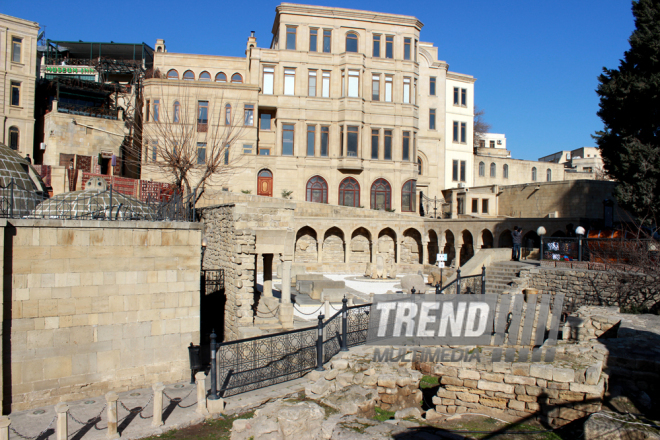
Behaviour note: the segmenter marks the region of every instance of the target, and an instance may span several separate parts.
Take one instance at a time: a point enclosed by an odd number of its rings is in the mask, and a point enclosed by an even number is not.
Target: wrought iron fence
[[[569,237],[541,237],[541,248],[542,250],[540,258],[544,260],[567,261],[584,261],[604,263],[621,264],[626,264],[638,248],[646,248],[658,242],[652,239],[624,238],[591,238]]]
[[[482,266],[482,274],[477,275],[462,277],[460,269],[457,270],[457,275],[455,279],[441,289],[437,288],[435,293],[450,294],[485,294],[486,287],[485,272],[485,266]]]

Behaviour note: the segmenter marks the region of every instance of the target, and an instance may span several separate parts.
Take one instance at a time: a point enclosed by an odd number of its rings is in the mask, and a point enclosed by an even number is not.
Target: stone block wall
[[[158,381],[173,382],[185,379],[189,376],[188,344],[199,342],[199,280],[201,231],[198,224],[181,223],[68,221],[50,220],[10,220],[5,227],[5,277],[11,277],[11,292],[5,284],[5,311],[11,314],[11,335],[4,334],[3,338],[11,337],[11,351],[3,353],[4,379],[11,377],[11,383],[4,382],[5,396],[11,395],[11,402],[4,400],[5,410],[16,411],[105,393],[143,387]]]

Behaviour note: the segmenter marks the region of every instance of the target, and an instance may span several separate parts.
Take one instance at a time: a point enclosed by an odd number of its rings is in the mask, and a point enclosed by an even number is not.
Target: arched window
[[[272,178],[273,176],[271,171],[267,169],[263,169],[258,173],[258,177],[267,178]]]
[[[168,71],[167,76],[168,79],[179,79],[179,75],[177,70],[173,69],[172,69]]]
[[[162,47],[158,47],[157,50],[157,52],[162,52]]]
[[[537,179],[537,171],[536,167],[533,167],[532,170],[532,181],[536,181]]]
[[[173,122],[175,123],[179,123],[180,121],[180,103],[177,101],[174,102],[173,113]]]
[[[231,106],[230,104],[226,104],[225,110],[226,108],[226,114],[225,121],[226,125],[230,125],[231,123]]]
[[[421,158],[418,157],[417,161],[418,169],[418,175],[422,175],[422,162]]]
[[[306,191],[306,201],[314,202],[319,203],[328,203],[327,199],[328,189],[326,181],[322,177],[318,176],[314,176],[307,182]]]
[[[356,33],[350,32],[346,34],[346,52],[358,52],[358,37]]]
[[[495,163],[491,163],[490,166],[490,177],[496,177],[496,165]]]
[[[401,203],[401,212],[416,212],[416,202],[415,204],[416,196],[416,181],[410,180],[403,184],[402,188]]]
[[[193,72],[189,70],[185,72],[183,76],[183,80],[195,80],[195,76]]]
[[[503,167],[503,178],[508,179],[509,175],[509,169],[508,164],[504,164]]]
[[[347,177],[340,183],[339,190],[339,204],[344,206],[359,207],[360,205],[360,188],[359,184],[355,179],[351,177]]]
[[[480,177],[484,177],[485,175],[485,164],[484,162],[480,162],[479,165],[479,175]]]
[[[551,169],[547,169],[547,182],[551,182],[552,180],[552,171]]]
[[[387,209],[391,209],[391,186],[386,180],[381,178],[376,180],[372,185],[371,190],[371,209],[383,210]]]
[[[219,72],[215,77],[215,82],[227,82],[227,78],[225,74],[223,72]]]
[[[200,81],[210,82],[211,81],[211,77],[209,73],[207,71],[203,71],[205,72],[200,73],[199,80]]]
[[[14,150],[18,150],[19,144],[19,129],[15,126],[13,126],[9,128],[9,147]]]
[[[232,75],[231,80],[232,83],[241,83],[243,82],[243,78],[242,77],[239,73],[236,73]]]

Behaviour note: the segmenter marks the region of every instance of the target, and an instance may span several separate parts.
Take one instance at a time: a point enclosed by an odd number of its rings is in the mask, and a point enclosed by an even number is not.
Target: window
[[[490,166],[490,177],[495,178],[496,176],[496,165],[495,163],[491,163]]]
[[[252,145],[246,144],[244,144],[243,147],[243,154],[251,154],[252,152]]]
[[[284,124],[282,130],[282,155],[292,156],[294,149],[294,125],[288,125]]]
[[[319,176],[315,176],[308,180],[306,188],[306,201],[318,203],[328,203],[327,197],[328,193],[328,189],[326,180]]]
[[[19,131],[18,127],[14,126],[13,126],[9,128],[9,147],[14,150],[18,150],[19,146]]]
[[[151,142],[152,146],[151,148],[152,152],[152,162],[156,162],[157,161],[158,153],[158,142],[159,141],[155,140]]]
[[[345,85],[346,87],[345,80],[345,70],[342,70],[341,73],[341,79],[342,89],[341,96],[344,97],[345,95]]]
[[[223,72],[220,72],[216,74],[215,78],[215,82],[219,82],[226,83],[227,81],[226,73],[225,75]]]
[[[489,200],[487,199],[482,199],[482,213],[484,214],[488,214],[489,210]]]
[[[372,185],[371,190],[371,209],[375,209],[380,210],[390,209],[391,205],[391,186],[386,180],[381,178],[376,180]]]
[[[317,51],[318,29],[310,29],[309,47],[309,51],[312,52],[317,52]]]
[[[241,74],[237,73],[236,73],[232,75],[231,80],[232,83],[242,83],[243,81]]]
[[[471,212],[473,213],[477,213],[478,215],[479,209],[479,199],[475,198],[473,198],[472,201],[472,207]]]
[[[379,59],[380,55],[381,35],[373,35],[373,45],[372,56]]]
[[[466,123],[462,122],[461,123],[461,143],[466,143]]]
[[[254,105],[245,105],[244,110],[244,125],[247,126],[253,126],[254,124]]]
[[[436,94],[436,77],[430,77],[429,89],[429,93],[431,96],[435,96]]]
[[[386,76],[385,79],[385,102],[392,102],[393,81],[393,77],[391,76]]]
[[[211,81],[211,77],[210,74],[206,71],[205,71],[201,73],[200,72],[199,81],[209,82]]]
[[[358,147],[358,126],[347,126],[347,157],[357,157]]]
[[[466,182],[466,161],[460,161],[460,181],[462,182]]]
[[[179,75],[177,70],[173,69],[172,69],[168,71],[167,76],[168,79],[179,79]]]
[[[372,78],[372,100],[375,101],[379,101],[380,99],[380,75],[373,75]]]
[[[457,160],[453,160],[452,165],[452,180],[454,181],[458,181],[458,173],[459,161]]]
[[[490,140],[490,148],[495,148],[495,142],[494,140]]]
[[[404,38],[404,60],[410,60],[411,58],[411,38]]]
[[[154,99],[153,104],[153,120],[154,122],[158,122],[159,120],[159,101],[158,99]]]
[[[455,105],[459,105],[459,88],[455,87],[453,89],[453,104]]]
[[[352,52],[357,53],[358,51],[358,37],[356,33],[351,32],[346,35],[346,52]]]
[[[295,69],[284,69],[284,95],[294,95],[295,85]]]
[[[348,96],[351,97],[359,97],[359,70],[349,70]]]
[[[173,115],[173,122],[175,123],[179,123],[180,121],[180,103],[177,101],[174,102]]]
[[[371,159],[377,160],[379,157],[379,130],[375,129],[372,129],[371,140]]]
[[[457,200],[457,213],[461,215],[464,214],[464,210],[465,198],[463,197],[458,197]]]
[[[479,140],[479,147],[484,148],[485,148],[485,140]]]
[[[313,157],[315,154],[315,126],[313,125],[308,125],[307,128],[307,156],[309,156]]]
[[[270,155],[270,149],[266,148],[260,148],[259,151],[259,155]]]
[[[410,94],[411,80],[408,76],[403,79],[403,103],[410,103]]]
[[[308,92],[309,96],[315,97],[316,95],[316,85],[317,73],[314,69],[309,71],[308,82]]]
[[[430,109],[429,112],[429,129],[431,130],[435,130],[436,128],[436,109]]]
[[[467,89],[461,89],[461,106],[466,107],[467,105]]]
[[[459,123],[456,121],[454,121],[453,124],[453,142],[459,142]]]
[[[232,120],[231,111],[231,106],[230,104],[226,104],[225,109],[225,124],[227,125],[231,125]]]
[[[267,113],[261,113],[260,116],[260,129],[265,131],[267,130],[271,130],[271,114]]]
[[[418,169],[418,175],[422,175],[422,162],[421,158],[418,157],[417,161]]]
[[[274,67],[264,67],[263,72],[263,91],[262,89],[263,94],[267,94],[272,95],[273,93],[274,77]]]
[[[225,148],[224,155],[224,165],[228,165],[229,163],[230,145],[231,144],[227,144]]]
[[[532,170],[532,181],[536,181],[537,179],[537,171],[536,167],[533,167]]]
[[[203,124],[201,125],[206,125],[208,122],[208,105],[209,105],[208,101],[198,101],[198,122],[197,120],[198,125]]]
[[[206,162],[206,143],[202,143],[198,142],[197,145],[197,163],[198,165],[205,164]]]
[[[329,141],[329,128],[328,126],[324,126],[322,127],[321,128],[321,148],[320,155],[323,157],[328,157]]]
[[[20,93],[21,83],[17,81],[12,81],[10,82],[11,92],[11,105],[14,106],[19,106],[20,104]]]
[[[591,172],[593,171],[593,167],[583,167],[583,171],[586,172]]]
[[[149,123],[151,111],[150,103],[150,101],[148,98],[146,101],[145,112],[146,110],[145,121]]]
[[[416,212],[416,205],[415,201],[416,197],[416,183],[414,180],[410,180],[403,184],[402,188],[401,205],[401,212]]]
[[[485,177],[485,164],[483,161],[479,163],[478,173],[479,177]]]
[[[394,37],[392,36],[386,36],[386,43],[385,58],[392,59],[393,59],[393,41]]]
[[[347,177],[340,183],[339,190],[339,205],[346,206],[356,207],[360,206],[360,188],[358,183],[355,179],[351,177]]]
[[[296,50],[296,27],[288,27],[287,25],[286,30],[286,49],[289,50]]]
[[[329,71],[323,71],[322,74],[322,97],[327,98],[331,97],[330,96],[330,78],[331,72]]]
[[[504,165],[503,166],[503,178],[508,179],[508,165],[506,164]]]
[[[331,30],[324,30],[323,33],[323,52],[326,53],[330,53],[331,51]]]
[[[392,160],[392,130],[385,130],[384,133],[384,160]]]
[[[552,170],[547,168],[546,177],[547,182],[551,182],[552,180]]]
[[[410,131],[404,131],[403,134],[402,156],[402,160],[405,161],[409,161],[410,159]]]
[[[21,61],[21,57],[22,39],[18,37],[12,37],[12,62],[20,63]]]
[[[414,105],[416,103],[417,89],[417,78],[414,78],[413,81],[413,87],[411,101]]]
[[[183,80],[187,80],[190,81],[195,80],[195,76],[193,72],[189,70],[185,72],[183,76]]]

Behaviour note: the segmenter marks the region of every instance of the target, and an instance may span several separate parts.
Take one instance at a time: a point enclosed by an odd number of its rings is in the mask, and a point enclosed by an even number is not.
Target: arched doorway
[[[423,255],[421,234],[416,229],[410,228],[403,232],[403,246],[401,250],[401,262],[409,264],[423,264],[422,254]]]
[[[257,195],[264,196],[273,197],[273,175],[271,171],[267,169],[262,169],[258,174],[258,180],[257,185],[258,189],[257,191]]]
[[[316,263],[318,260],[318,244],[316,231],[310,227],[306,226],[298,231],[296,235],[296,241],[294,253],[294,261],[297,263]]]
[[[437,254],[439,253],[438,238],[437,233],[433,230],[429,230],[428,233],[429,237],[429,241],[427,246],[428,250],[428,264],[435,265],[437,262]]]
[[[445,233],[445,245],[443,251],[444,254],[447,254],[447,260],[446,265],[451,266],[455,258],[455,242],[454,235],[449,229]]]
[[[345,260],[344,235],[340,228],[333,227],[326,231],[324,235],[322,253],[323,251],[322,260],[325,263],[330,262],[339,263],[343,263]]]
[[[384,260],[385,264],[394,263],[399,263],[396,260],[396,252],[397,242],[396,233],[390,228],[385,228],[378,234],[377,249],[377,256],[382,256]]]
[[[474,255],[473,243],[473,239],[472,235],[469,231],[465,230],[462,233],[462,237],[463,243],[461,247],[459,264],[462,266]]]
[[[481,234],[482,236],[482,244],[481,248],[484,249],[493,248],[493,242],[494,242],[492,233],[488,229],[484,229]]]
[[[510,230],[506,229],[500,234],[498,242],[498,247],[501,248],[512,248],[513,246],[513,240],[512,233]]]

